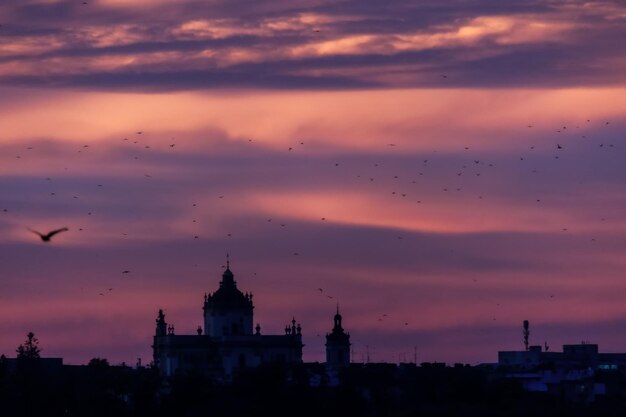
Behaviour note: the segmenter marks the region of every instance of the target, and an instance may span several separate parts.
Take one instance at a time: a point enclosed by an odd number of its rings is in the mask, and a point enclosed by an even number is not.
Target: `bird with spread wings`
[[[53,236],[61,232],[70,230],[66,227],[64,227],[59,229],[53,230],[47,233],[48,234],[43,234],[35,230],[28,228],[28,230],[36,234],[45,242],[49,242]]]

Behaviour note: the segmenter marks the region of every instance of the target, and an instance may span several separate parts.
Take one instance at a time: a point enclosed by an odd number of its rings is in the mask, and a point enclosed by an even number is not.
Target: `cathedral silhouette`
[[[152,345],[154,365],[158,368],[162,376],[170,377],[178,373],[198,372],[218,380],[229,381],[238,369],[258,367],[263,364],[295,364],[302,363],[302,328],[295,318],[285,328],[284,335],[263,335],[259,323],[253,329],[253,295],[238,289],[227,257],[227,263],[217,290],[213,293],[204,295],[204,328],[198,327],[197,334],[187,335],[176,335],[174,326],[166,324],[164,310],[159,310],[156,322],[156,331]],[[332,332],[326,335],[326,365],[329,371],[335,371],[350,364],[350,337],[342,327],[342,317],[337,306]]]

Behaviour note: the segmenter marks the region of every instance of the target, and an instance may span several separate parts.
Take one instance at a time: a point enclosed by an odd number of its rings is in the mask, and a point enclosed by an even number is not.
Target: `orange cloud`
[[[605,228],[597,221],[585,223],[586,212],[573,210],[564,212],[557,207],[547,208],[530,200],[525,204],[515,201],[499,200],[498,196],[488,197],[488,202],[481,200],[475,191],[457,191],[453,186],[446,192],[430,184],[426,187],[418,185],[395,193],[387,192],[331,190],[313,192],[259,193],[249,195],[250,203],[246,204],[271,216],[309,221],[318,223],[323,216],[330,223],[397,229],[400,235],[403,231],[446,233],[501,232],[510,231],[543,233],[547,231],[558,232],[564,225],[571,225],[572,233],[585,233]],[[616,226],[626,229],[626,223],[617,222],[610,225],[614,231]],[[608,196],[613,196],[613,192],[607,191]],[[406,197],[401,196],[406,191]]]
[[[241,22],[234,19],[213,19],[211,20],[195,20],[184,22],[176,28],[171,31],[171,33],[181,39],[223,39],[231,36],[250,35],[259,35],[268,34],[263,29],[255,26],[243,27]]]
[[[234,139],[254,139],[257,144],[277,149],[285,149],[297,139],[320,144],[315,151],[386,152],[432,150],[459,150],[468,143],[492,151],[526,146],[526,142],[518,139],[553,132],[563,123],[572,125],[583,124],[586,119],[599,120],[617,117],[626,103],[624,88],[599,89],[521,90],[419,89],[340,92],[243,92],[229,90],[201,93],[140,94],[126,93],[93,93],[4,89],[6,98],[28,91],[20,100],[0,102],[0,123],[3,127],[0,139],[22,142],[41,137],[82,143],[111,138],[123,138],[141,129],[152,134],[199,136],[209,140],[205,132],[217,130]],[[392,141],[399,147],[391,148],[386,145]],[[534,130],[525,128],[530,123]]]
[[[297,57],[307,57],[329,55],[364,54],[392,54],[403,51],[419,51],[428,49],[458,46],[470,46],[486,40],[491,40],[498,44],[505,45],[543,42],[550,41],[566,41],[568,32],[576,29],[575,24],[567,21],[550,20],[539,16],[527,15],[519,16],[481,16],[459,24],[455,26],[447,25],[427,30],[422,30],[412,33],[394,33],[382,35],[371,33],[354,34],[332,38],[332,34],[321,41],[309,42],[291,49],[290,55]]]

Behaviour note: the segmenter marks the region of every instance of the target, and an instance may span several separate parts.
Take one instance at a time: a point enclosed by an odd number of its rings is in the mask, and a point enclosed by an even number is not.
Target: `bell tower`
[[[326,334],[326,366],[337,369],[348,366],[350,362],[350,336],[342,327],[342,317],[339,312],[339,308],[337,304],[337,310],[334,319],[334,326],[331,333]]]

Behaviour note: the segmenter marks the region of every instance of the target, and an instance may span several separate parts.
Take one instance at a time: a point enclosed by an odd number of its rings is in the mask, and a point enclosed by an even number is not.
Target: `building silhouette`
[[[197,334],[187,335],[177,335],[173,325],[168,325],[163,310],[159,310],[152,347],[154,363],[164,377],[169,377],[179,372],[183,373],[193,371],[227,381],[240,369],[256,367],[262,364],[273,363],[295,364],[302,363],[302,328],[294,319],[286,326],[284,335],[262,335],[259,323],[253,328],[253,297],[251,293],[244,293],[238,289],[227,257],[227,264],[218,288],[215,292],[204,296],[204,329],[198,327]]]
[[[614,370],[618,369],[626,371],[626,353],[600,353],[597,344],[582,342],[578,344],[564,344],[562,352],[550,351],[546,341],[542,349],[541,345],[529,345],[529,320],[523,320],[524,350],[498,351],[498,366],[515,371],[525,371],[543,369],[560,371],[585,370]]]
[[[334,326],[331,332],[326,335],[326,364],[328,368],[336,370],[347,367],[350,363],[350,337],[349,333],[345,332],[342,326],[342,317],[339,312],[339,308],[337,305],[337,310],[334,319]]]

